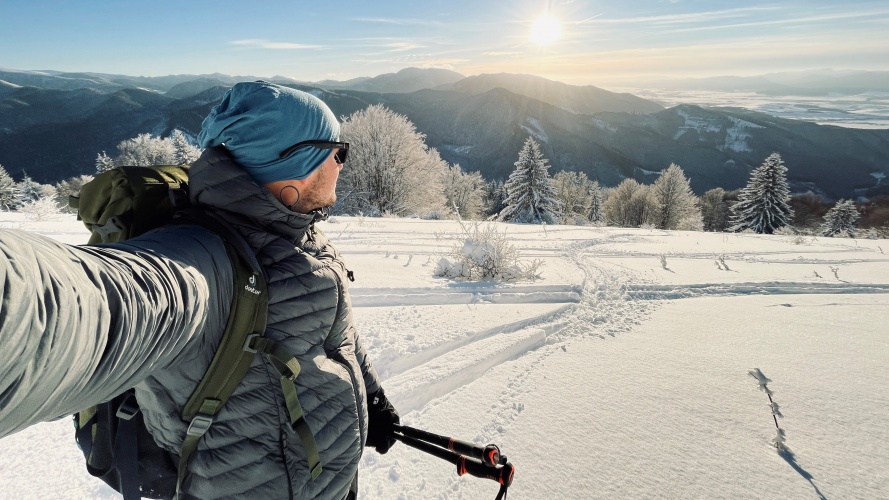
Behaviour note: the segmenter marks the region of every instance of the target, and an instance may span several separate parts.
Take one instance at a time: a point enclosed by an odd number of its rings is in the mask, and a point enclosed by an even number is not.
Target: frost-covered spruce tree
[[[589,188],[589,193],[590,203],[588,215],[589,221],[595,223],[602,223],[605,219],[603,208],[604,198],[604,192],[603,190],[597,181],[591,181]]]
[[[738,202],[731,207],[733,216],[731,231],[739,231],[750,229],[757,233],[764,234],[771,234],[779,228],[788,225],[793,215],[793,211],[789,204],[790,193],[786,175],[787,169],[778,153],[773,153],[766,159],[762,165],[754,170],[746,187],[741,190]]]
[[[660,176],[653,186],[653,193],[657,203],[656,224],[660,229],[678,229],[691,230],[701,225],[701,211],[697,203],[697,199],[691,189],[690,184],[683,171],[678,165],[672,162],[669,167],[661,172]]]
[[[38,183],[34,181],[26,174],[21,182],[17,184],[18,191],[17,202],[17,206],[22,206],[28,203],[39,200],[45,194],[42,186]]]
[[[549,165],[541,153],[539,145],[533,138],[529,136],[520,152],[518,160],[515,164],[516,168],[510,176],[505,185],[507,193],[505,208],[497,215],[497,220],[504,221],[526,223],[542,223],[553,224],[559,215],[558,204],[555,191],[548,173]]]
[[[14,180],[8,173],[2,165],[0,165],[0,209],[8,211],[14,209],[17,205],[19,197],[19,192],[17,184]]]
[[[169,138],[173,148],[173,164],[178,165],[189,165],[198,159],[201,154],[201,150],[197,147],[191,144],[189,140],[184,133],[177,129],[174,129]]]
[[[96,174],[100,174],[104,172],[108,171],[112,169],[116,166],[113,159],[107,155],[106,151],[102,151],[102,152],[98,154],[95,162],[96,170]]]
[[[821,228],[822,236],[833,236],[837,234],[845,233],[850,237],[854,237],[857,222],[860,215],[852,199],[846,200],[841,199],[824,216],[824,222]]]

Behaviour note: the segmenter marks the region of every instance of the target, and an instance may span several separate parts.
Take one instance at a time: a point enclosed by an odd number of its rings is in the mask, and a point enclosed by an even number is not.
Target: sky
[[[438,257],[451,245],[461,246],[463,234],[456,221],[411,219],[335,217],[321,224],[357,277],[350,287],[356,327],[404,424],[483,445],[494,442],[517,469],[508,499],[720,499],[743,500],[886,499],[889,482],[889,349],[884,318],[889,306],[889,270],[886,263],[887,240],[669,231],[607,227],[494,223],[493,227],[518,249],[520,260],[542,259],[539,280],[510,283],[458,282],[432,276]],[[0,500],[119,499],[109,488],[87,474],[75,442],[70,418],[37,425],[0,440]],[[457,475],[454,465],[398,443],[384,456],[366,448],[359,474],[359,498],[366,500],[494,500],[499,488],[491,481]],[[88,233],[70,214],[57,222],[29,222],[22,212],[0,212],[0,227],[17,227],[71,243],[83,243]],[[770,442],[777,434],[768,397],[748,373],[755,367],[767,377],[791,454],[778,454]]]
[[[651,77],[749,76],[773,72],[828,68],[889,71],[889,3],[882,1],[792,0],[788,1],[666,0],[548,0],[488,1],[484,0],[368,1],[315,2],[292,0],[149,2],[94,0],[89,2],[1,0],[0,5],[0,69],[77,71],[150,76],[217,73],[266,77],[279,75],[306,81],[374,76],[408,67],[444,67],[466,75],[503,72],[533,74],[573,84],[622,82]]]

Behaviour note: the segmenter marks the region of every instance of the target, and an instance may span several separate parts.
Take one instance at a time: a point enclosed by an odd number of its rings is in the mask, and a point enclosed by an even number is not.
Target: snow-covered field
[[[750,91],[742,91],[670,90],[651,88],[621,88],[608,90],[625,92],[658,102],[667,107],[671,107],[680,104],[692,104],[710,107],[740,107],[784,118],[810,121],[823,125],[832,125],[852,128],[889,129],[889,93],[874,91],[853,95],[798,96],[794,95],[771,96]]]
[[[506,284],[456,282],[431,275],[441,251],[455,242],[460,230],[455,222],[338,217],[323,226],[342,251],[356,277],[352,292],[358,326],[405,424],[484,444],[497,443],[517,469],[510,499],[624,498],[829,499],[889,499],[889,255],[888,240],[861,240],[560,226],[501,225],[526,259],[544,259],[540,280]],[[86,473],[73,441],[71,421],[41,424],[0,441],[0,499],[120,498]],[[454,466],[399,443],[384,457],[368,450],[359,478],[363,499],[494,499],[499,487],[493,482],[456,474]],[[0,213],[0,227],[25,227],[75,244],[86,234],[74,221],[25,223],[16,214]],[[793,455],[779,455],[769,441],[777,434],[767,398],[747,371],[762,369],[785,418],[779,420]]]

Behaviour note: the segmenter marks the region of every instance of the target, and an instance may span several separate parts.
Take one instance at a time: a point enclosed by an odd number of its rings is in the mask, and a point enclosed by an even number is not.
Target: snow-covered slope
[[[517,469],[510,498],[537,499],[586,498],[729,498],[734,499],[889,498],[889,393],[889,348],[885,334],[889,295],[889,241],[789,237],[564,226],[500,225],[525,257],[544,259],[540,280],[507,284],[454,282],[432,276],[437,256],[460,236],[456,222],[338,217],[324,224],[325,231],[339,245],[357,281],[352,285],[356,322],[405,424],[483,444],[497,443]],[[66,420],[38,425],[0,441],[0,499],[116,498],[113,492],[86,474],[73,441],[72,423]],[[498,489],[493,482],[456,474],[454,466],[399,443],[384,457],[368,449],[360,472],[361,499],[494,499]],[[784,417],[779,421],[793,455],[779,455],[770,443],[776,432],[767,398],[747,372],[755,367],[765,372]],[[0,226],[28,228],[74,244],[85,237],[77,222],[29,223],[0,212]]]

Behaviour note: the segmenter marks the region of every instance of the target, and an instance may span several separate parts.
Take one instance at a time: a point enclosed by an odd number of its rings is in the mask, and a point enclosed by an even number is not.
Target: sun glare
[[[561,29],[560,22],[552,16],[548,15],[542,15],[533,22],[530,38],[533,42],[542,45],[547,45],[553,43],[561,38]]]

